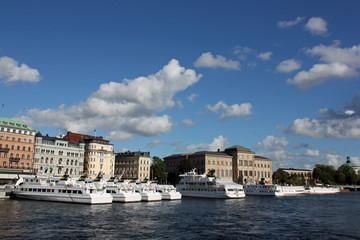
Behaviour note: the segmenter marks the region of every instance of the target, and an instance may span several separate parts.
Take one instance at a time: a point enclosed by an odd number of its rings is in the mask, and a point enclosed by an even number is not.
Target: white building
[[[35,173],[48,176],[61,176],[65,174],[68,174],[72,176],[82,176],[84,168],[85,146],[85,142],[76,143],[71,141],[56,137],[42,136],[40,132],[35,135],[34,156],[33,167]]]

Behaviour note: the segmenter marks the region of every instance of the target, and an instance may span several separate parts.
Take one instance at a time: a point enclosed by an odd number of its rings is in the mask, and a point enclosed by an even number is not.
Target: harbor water
[[[229,199],[223,200],[188,198],[175,201],[143,202],[133,203],[114,203],[106,205],[89,205],[9,199],[0,200],[0,239],[360,239],[360,192],[343,193],[322,195],[308,195],[277,197],[263,197],[255,196],[242,199]]]

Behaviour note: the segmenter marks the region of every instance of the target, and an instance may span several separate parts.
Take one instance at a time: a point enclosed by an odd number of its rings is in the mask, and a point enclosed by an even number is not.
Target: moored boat
[[[195,169],[185,174],[179,175],[180,181],[177,186],[177,190],[183,195],[181,196],[189,197],[212,198],[241,198],[245,197],[243,186],[230,181],[221,180],[215,176],[215,170],[210,171],[208,174],[197,174]]]
[[[284,192],[282,191],[281,186],[269,184],[245,184],[244,187],[245,194],[251,196],[251,195],[262,196],[284,196]]]
[[[305,189],[306,193],[313,194],[332,194],[341,192],[339,187],[321,186],[306,186]]]
[[[79,183],[74,179],[66,175],[61,178],[49,177],[33,176],[23,177],[18,180],[12,193],[15,197],[20,198],[34,200],[49,201],[73,203],[94,204],[107,204],[112,203],[113,199],[111,195],[102,190],[97,189],[95,185],[90,183]]]
[[[282,191],[284,195],[294,195],[303,194],[307,193],[305,191],[305,187],[303,186],[281,186]]]
[[[142,198],[140,193],[136,191],[136,185],[129,182],[128,181],[116,180],[112,177],[106,184],[105,186],[106,192],[111,194],[114,202],[125,202],[123,203],[130,202],[140,202]]]
[[[136,187],[136,192],[140,193],[141,197],[141,201],[158,201],[162,200],[162,196],[161,193],[157,192],[156,189],[156,183],[152,183],[151,181],[146,181],[146,180],[142,182],[137,184]]]
[[[172,185],[157,185],[156,187],[156,191],[160,193],[161,193],[162,199],[163,200],[180,200],[182,197],[181,193],[177,191],[175,187]]]

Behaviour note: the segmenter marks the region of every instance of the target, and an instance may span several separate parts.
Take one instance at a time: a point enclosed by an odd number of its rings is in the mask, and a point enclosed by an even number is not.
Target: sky
[[[0,117],[22,119],[38,132],[52,136],[74,132],[102,136],[113,144],[116,152],[131,151],[145,151],[162,158],[171,154],[223,150],[234,145],[240,145],[251,149],[255,154],[273,159],[273,171],[280,167],[313,169],[316,164],[328,164],[338,168],[349,155],[353,163],[360,165],[360,33],[358,25],[360,21],[360,2],[355,0],[343,1],[324,0],[314,1],[216,1],[210,0],[186,1],[105,1],[81,0],[75,1],[5,0],[0,2]]]

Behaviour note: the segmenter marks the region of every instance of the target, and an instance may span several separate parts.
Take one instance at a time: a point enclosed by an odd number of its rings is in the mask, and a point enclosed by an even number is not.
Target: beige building
[[[280,168],[276,171],[283,171],[289,173],[291,175],[298,175],[300,177],[304,177],[305,180],[308,180],[312,178],[312,170],[303,169],[287,168]]]
[[[41,136],[43,135],[38,131],[35,138],[35,144],[34,149],[35,149],[33,166],[34,172],[42,175],[51,176],[61,176],[67,174],[73,176],[80,176],[83,174],[84,164],[85,142],[80,140],[80,143],[71,142],[60,137]]]
[[[272,183],[272,160],[259,156],[255,156],[255,153],[249,149],[239,145],[235,145],[222,151],[218,150],[217,152],[204,151],[200,152],[181,154],[175,154],[164,158],[168,172],[172,172],[176,175],[180,174],[178,169],[182,161],[189,160],[192,162],[198,173],[206,173],[215,168],[215,175],[225,180],[232,180],[239,183],[264,181],[268,183]]]
[[[25,122],[13,119],[3,118],[0,117],[0,173],[27,173],[32,171],[32,165],[34,146],[34,141],[35,131],[25,123]]]
[[[129,152],[117,153],[115,157],[115,170],[114,172],[115,176],[122,176],[123,179],[140,179],[138,180],[150,179],[150,167],[151,161],[150,152],[133,152],[127,151]]]
[[[110,144],[109,140],[105,140],[100,136],[96,136],[80,134],[76,133],[68,132],[64,139],[74,142],[81,143],[81,142],[85,143],[85,149],[84,170],[84,174],[91,178],[95,178],[99,173],[103,174],[106,178],[114,175],[114,170],[115,156],[112,143]]]

